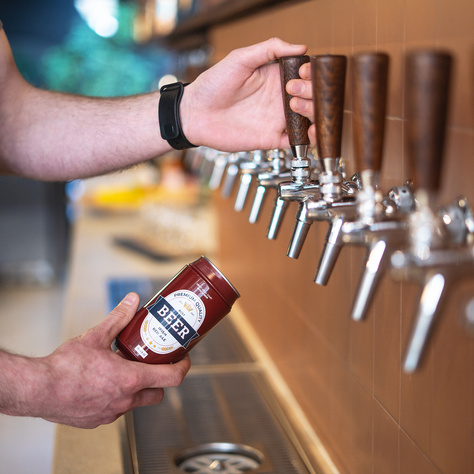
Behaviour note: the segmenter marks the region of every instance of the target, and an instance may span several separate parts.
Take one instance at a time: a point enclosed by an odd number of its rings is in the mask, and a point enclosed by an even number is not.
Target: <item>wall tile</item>
[[[423,474],[434,474],[433,466],[430,462],[413,442],[402,432],[400,432],[400,473],[412,473]]]
[[[450,53],[453,57],[448,118],[450,126],[473,130],[472,129],[474,125],[474,91],[472,85],[474,82],[474,42],[472,38],[453,38],[443,42],[442,49]],[[455,92],[460,90],[464,91],[464,94],[459,94]]]
[[[462,295],[474,295],[474,281],[472,281],[456,282],[448,287],[445,301],[436,321],[431,339],[433,344],[432,367],[433,378],[431,399],[432,453],[433,462],[444,472],[468,473],[472,467],[472,457],[467,454],[474,449],[474,442],[472,430],[474,415],[471,410],[472,404],[472,393],[474,378],[474,368],[470,360],[470,355],[474,340],[467,333],[461,322],[460,316],[465,300]],[[449,406],[450,410],[445,409]]]
[[[374,320],[373,316],[374,308],[364,321],[355,321],[351,320],[350,327],[350,367],[353,372],[370,393],[373,393],[374,369]],[[352,253],[357,254],[357,259],[353,256],[353,262],[356,262],[354,266],[354,280],[357,280],[363,267],[365,260],[365,253],[364,248],[352,248]],[[354,300],[355,291],[356,285],[354,284],[354,290],[348,296],[351,302],[350,309]],[[350,318],[349,311],[346,318]]]
[[[355,380],[351,385],[351,413],[352,417],[350,427],[351,444],[349,452],[350,466],[350,472],[356,474],[365,474],[372,471],[373,449],[373,409],[372,396],[364,387]]]
[[[386,43],[395,44],[399,44],[403,43],[405,34],[405,0],[377,0],[377,31],[376,42],[379,47],[383,47]]]
[[[367,49],[369,47],[373,47],[376,43],[377,19],[376,10],[377,0],[366,0],[362,2],[356,1],[354,3],[353,45],[354,47],[354,52]]]
[[[474,191],[472,185],[472,178],[474,171],[474,160],[471,158],[474,154],[474,133],[466,130],[460,130],[449,128],[446,139],[443,169],[441,179],[440,204],[444,205],[449,204],[457,197],[464,194],[471,202],[474,198]]]
[[[410,44],[419,43],[425,43],[432,44],[438,40],[439,30],[440,26],[438,1],[426,0],[407,0],[405,3],[405,42]]]
[[[399,472],[399,427],[381,406],[375,403],[374,406],[374,436],[373,473],[398,474]]]
[[[406,173],[404,167],[404,151],[403,136],[404,138],[403,121],[396,119],[387,119],[385,126],[385,130],[384,151],[382,159],[382,164],[380,184],[382,191],[386,193],[391,188],[395,186],[402,186],[409,176]]]
[[[473,22],[474,14],[474,3],[469,1],[438,0],[439,8],[439,34],[443,41],[453,38],[467,38],[472,41]]]
[[[403,43],[382,43],[377,46],[377,51],[387,53],[390,59],[389,68],[387,104],[387,116],[391,119],[399,119],[403,117],[403,108],[404,78],[404,62],[405,48]]]
[[[342,472],[359,473],[392,472],[426,474],[474,472],[474,337],[466,335],[461,325],[462,304],[474,294],[473,283],[462,283],[450,300],[430,343],[420,370],[410,375],[403,373],[401,368],[421,288],[415,283],[394,281],[389,271],[383,279],[367,320],[361,323],[351,322],[349,314],[364,257],[363,249],[344,248],[328,285],[324,288],[314,284],[313,280],[327,228],[327,223],[314,223],[300,258],[292,261],[285,254],[294,221],[295,205],[289,211],[278,240],[270,243],[265,236],[272,203],[267,203],[260,223],[253,227],[226,202],[219,210],[222,241],[222,259],[231,278],[242,293],[241,303],[304,410]],[[294,42],[307,42],[311,54],[351,54],[369,50],[387,51],[391,59],[385,150],[380,187],[386,190],[410,177],[404,141],[404,53],[416,47],[451,48],[456,55],[453,95],[439,203],[449,203],[462,192],[473,202],[474,150],[474,55],[473,1],[466,0],[311,0],[217,27],[211,35],[218,58],[232,49],[276,34]],[[356,168],[353,156],[350,84],[347,84],[342,148],[349,176]],[[281,347],[289,337],[293,340],[291,351],[282,353]],[[288,330],[287,319],[290,312],[294,326]]]
[[[374,396],[395,420],[399,421],[400,399],[401,356],[400,343],[400,316],[401,284],[393,281],[387,272],[380,284],[375,299],[375,304],[377,309],[374,313]]]
[[[337,26],[333,28],[333,45],[336,47],[342,47],[346,48],[346,51],[351,47],[353,38],[354,6],[354,0],[334,0],[332,3],[332,15]]]

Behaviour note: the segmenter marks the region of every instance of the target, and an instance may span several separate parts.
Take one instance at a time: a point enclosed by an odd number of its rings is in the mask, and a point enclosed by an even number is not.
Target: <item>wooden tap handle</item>
[[[341,154],[342,126],[343,120],[344,106],[345,81],[347,60],[345,56],[339,55],[322,55],[312,57],[311,62],[313,93],[318,154],[320,159],[329,158],[339,158]]]
[[[422,188],[429,192],[437,191],[440,186],[440,182],[449,97],[449,88],[452,59],[451,55],[445,52],[431,50],[415,51],[407,56],[406,69],[406,84],[407,136],[407,151],[410,164],[413,168],[413,173],[415,188]]]
[[[388,74],[389,56],[383,53],[363,53],[352,57],[353,121],[354,150],[357,170],[367,170],[380,171],[382,161],[386,108]]]
[[[293,96],[286,92],[286,84],[292,79],[299,79],[299,69],[301,65],[310,61],[310,57],[305,55],[303,56],[297,56],[283,57],[279,59],[281,80],[283,96],[283,103],[290,145],[294,146],[299,145],[309,145],[308,130],[310,124],[310,120],[303,116],[294,112],[290,107],[289,103]]]

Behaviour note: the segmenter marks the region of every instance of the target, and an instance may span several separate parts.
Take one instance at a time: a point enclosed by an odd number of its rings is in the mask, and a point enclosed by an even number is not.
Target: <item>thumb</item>
[[[96,335],[98,336],[105,346],[109,347],[115,338],[127,325],[131,321],[138,309],[140,301],[138,294],[132,292],[127,294],[124,298],[95,329]]]
[[[273,38],[260,43],[234,51],[234,54],[239,54],[246,65],[251,71],[265,64],[270,61],[274,61],[281,57],[293,55],[299,55],[303,54],[307,51],[307,47],[304,45],[296,45],[288,43],[278,38]]]

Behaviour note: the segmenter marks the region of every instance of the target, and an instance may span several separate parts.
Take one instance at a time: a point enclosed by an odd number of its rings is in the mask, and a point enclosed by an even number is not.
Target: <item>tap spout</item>
[[[274,210],[269,226],[267,233],[267,238],[270,240],[275,240],[277,237],[285,214],[289,205],[289,201],[286,201],[278,197],[275,202]]]
[[[317,272],[314,279],[315,283],[324,286],[327,284],[334,268],[343,244],[342,237],[342,226],[345,220],[341,217],[337,217],[329,222],[329,226],[325,242],[319,263]]]
[[[379,240],[371,245],[368,252],[368,257],[358,287],[351,312],[351,316],[353,320],[359,321],[364,319],[370,306],[383,273],[383,268],[385,265],[385,257],[387,249],[387,242],[383,240]]]
[[[427,276],[425,284],[423,289],[417,314],[415,320],[415,324],[405,357],[404,362],[404,372],[411,373],[419,368],[420,363],[430,333],[446,286],[446,280],[443,274],[439,272],[435,272]]]
[[[266,194],[266,187],[262,185],[258,185],[256,191],[254,199],[249,216],[249,223],[253,224],[257,222]]]
[[[288,248],[287,255],[291,258],[297,259],[299,256],[311,226],[311,222],[307,218],[307,207],[303,201],[299,207],[293,232]]]

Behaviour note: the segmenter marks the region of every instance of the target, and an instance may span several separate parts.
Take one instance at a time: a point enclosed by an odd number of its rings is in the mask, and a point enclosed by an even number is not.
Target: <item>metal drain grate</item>
[[[262,390],[265,385],[262,375],[257,373],[217,373],[190,375],[178,389],[168,390],[166,399],[159,405],[135,409],[130,419],[134,436],[135,469],[140,474],[166,474],[184,472],[176,467],[174,460],[179,452],[185,449],[207,443],[231,443],[247,445],[263,453],[264,461],[259,467],[247,472],[284,474],[297,474],[309,472],[272,409],[272,403]]]
[[[176,466],[184,472],[188,473],[203,474],[213,474],[217,472],[224,474],[236,474],[244,472],[253,472],[260,467],[264,459],[264,455],[252,447],[230,443],[208,443],[193,448],[187,449],[177,455],[175,462]]]

